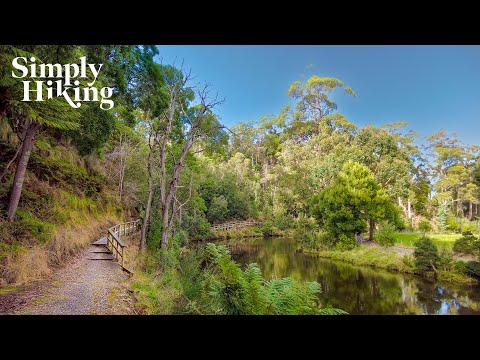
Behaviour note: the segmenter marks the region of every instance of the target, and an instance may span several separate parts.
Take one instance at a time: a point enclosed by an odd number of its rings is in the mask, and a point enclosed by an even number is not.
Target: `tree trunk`
[[[12,189],[10,195],[9,203],[7,211],[7,220],[11,221],[14,219],[19,202],[24,181],[27,167],[33,146],[34,138],[37,133],[39,129],[39,124],[28,124],[23,143],[21,148],[20,155],[17,162],[17,167],[15,173]]]
[[[410,198],[408,198],[407,207],[408,205],[408,219],[411,219],[412,218],[411,203]]]
[[[471,200],[469,203],[469,221],[472,221],[473,217],[473,204]]]
[[[170,235],[170,228],[169,209],[169,205],[165,205],[163,208],[162,213],[162,233],[161,246],[167,246]],[[168,200],[168,195],[167,198]]]
[[[369,241],[373,241],[373,237],[375,226],[375,221],[372,219],[370,219],[369,222]]]
[[[153,186],[151,178],[149,178],[148,181],[148,196],[145,213],[144,216],[144,220],[142,224],[141,232],[140,251],[141,251],[145,248],[146,244],[146,233],[150,220],[150,216],[151,208],[153,193]]]
[[[194,142],[194,139],[191,135],[184,144],[182,150],[182,152],[178,161],[174,166],[172,179],[165,197],[165,200],[162,204],[162,237],[161,241],[160,246],[167,246],[170,235],[172,223],[169,212],[176,189],[176,187],[179,182],[181,169],[183,168],[186,157]]]

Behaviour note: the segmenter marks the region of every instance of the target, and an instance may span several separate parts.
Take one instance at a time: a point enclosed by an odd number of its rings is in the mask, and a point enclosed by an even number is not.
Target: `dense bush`
[[[332,239],[331,235],[326,232],[322,230],[318,230],[314,231],[308,231],[304,233],[301,239],[302,247],[306,249],[313,250],[328,249],[335,245],[335,241]]]
[[[293,227],[294,221],[293,217],[291,215],[287,214],[279,214],[275,216],[274,221],[275,225],[278,229],[283,230]]]
[[[477,279],[480,279],[480,262],[478,261],[470,261],[468,262],[467,262],[465,267],[465,271],[468,275]]]
[[[395,225],[387,221],[383,221],[385,222],[382,222],[378,231],[376,232],[375,237],[376,241],[380,244],[384,246],[390,246],[394,245],[395,241],[395,229],[396,231]]]
[[[427,219],[423,218],[419,221],[418,226],[418,230],[424,232],[428,232],[432,230],[432,227],[430,223]]]
[[[353,249],[356,245],[356,241],[354,236],[350,235],[341,234],[339,237],[338,241],[336,243],[336,248],[343,251],[345,250],[349,250]]]
[[[467,231],[462,233],[462,237],[456,240],[453,246],[453,251],[456,253],[465,254],[480,255],[480,240],[476,237],[469,231]]]
[[[227,218],[228,212],[228,202],[224,196],[220,195],[221,196],[215,196],[212,200],[210,204],[210,206],[207,213],[208,218],[210,222],[218,222],[223,220]]]
[[[446,221],[447,229],[451,231],[456,232],[460,231],[460,225],[457,220],[455,216],[453,214],[449,213],[447,216]]]
[[[415,242],[416,247],[414,252],[415,262],[415,267],[417,272],[424,274],[428,272],[435,271],[436,273],[436,268],[439,258],[438,254],[438,250],[436,246],[430,238],[424,236]]]
[[[440,251],[439,250],[438,261],[438,268],[442,270],[449,271],[455,270],[455,261],[453,257],[453,254],[451,250],[444,249]]]
[[[261,233],[262,231],[263,236],[269,236],[273,235],[274,231],[273,228],[273,224],[271,221],[267,220],[263,222],[260,228]]]
[[[402,215],[401,210],[399,210],[398,206],[393,203],[388,203],[386,207],[385,208],[385,218],[389,223],[393,224],[396,229],[400,230],[404,230],[407,226]]]

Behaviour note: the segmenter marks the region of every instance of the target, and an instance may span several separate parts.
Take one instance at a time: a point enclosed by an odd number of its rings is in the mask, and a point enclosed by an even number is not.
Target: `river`
[[[406,274],[393,273],[378,269],[355,266],[341,262],[333,261],[316,256],[297,252],[297,245],[294,238],[253,238],[241,240],[230,246],[235,260],[242,264],[257,262],[267,280],[274,277],[285,277],[290,276],[301,281],[316,281],[321,284],[322,292],[319,296],[322,305],[330,304],[334,307],[342,309],[351,314],[436,314],[440,315],[451,314],[480,314],[480,285],[470,286],[458,286],[429,281],[419,277]]]

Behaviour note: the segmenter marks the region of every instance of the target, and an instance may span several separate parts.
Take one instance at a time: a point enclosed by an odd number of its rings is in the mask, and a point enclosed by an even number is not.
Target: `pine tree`
[[[441,204],[440,204],[437,215],[437,221],[439,225],[438,226],[439,230],[443,232],[444,231],[447,229],[447,218],[448,208],[449,210],[448,204],[444,203],[443,203]]]

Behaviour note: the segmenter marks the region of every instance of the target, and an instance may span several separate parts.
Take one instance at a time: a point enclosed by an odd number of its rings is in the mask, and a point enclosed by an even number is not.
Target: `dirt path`
[[[106,259],[111,258],[111,254],[99,253],[101,251],[105,251],[105,247],[91,245],[65,266],[57,270],[49,279],[30,286],[18,292],[0,295],[0,313],[9,314],[60,314],[64,315],[97,314],[134,314],[133,303],[127,282],[129,275],[123,271],[119,264],[110,260],[90,260],[95,259]]]

